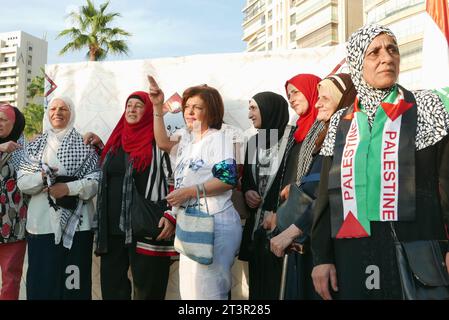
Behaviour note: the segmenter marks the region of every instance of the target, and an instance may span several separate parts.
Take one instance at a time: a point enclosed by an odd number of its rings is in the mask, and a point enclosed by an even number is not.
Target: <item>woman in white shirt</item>
[[[72,101],[66,97],[54,97],[50,103],[44,119],[48,122],[48,130],[40,137],[26,145],[18,174],[18,187],[26,194],[31,195],[28,211],[28,218],[26,226],[28,246],[27,299],[91,299],[91,274],[93,235],[91,231],[94,208],[92,198],[97,194],[99,175],[98,156],[93,147],[85,145],[82,137],[74,127],[75,114]]]
[[[214,216],[214,231],[213,262],[209,265],[200,264],[181,253],[179,268],[180,292],[182,299],[227,299],[231,286],[231,268],[240,244],[242,232],[240,218],[233,206],[231,201],[232,189],[237,182],[236,164],[233,149],[232,137],[227,137],[224,130],[220,130],[223,122],[224,107],[222,98],[217,90],[206,85],[188,88],[183,95],[182,107],[187,129],[176,131],[177,141],[168,137],[165,129],[162,106],[164,99],[164,94],[153,78],[149,76],[150,84],[150,96],[154,109],[154,129],[156,141],[159,148],[170,153],[175,159],[174,177],[175,181],[175,190],[167,196],[167,201],[173,206],[175,211],[181,206],[196,205],[197,185],[204,184],[209,214]],[[206,207],[205,198],[201,198],[199,206],[203,212]]]

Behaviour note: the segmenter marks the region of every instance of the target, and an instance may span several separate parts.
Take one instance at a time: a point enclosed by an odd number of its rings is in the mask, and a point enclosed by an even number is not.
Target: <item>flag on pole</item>
[[[448,0],[426,0],[426,20],[424,32],[422,62],[422,86],[429,89],[449,86],[449,23]]]

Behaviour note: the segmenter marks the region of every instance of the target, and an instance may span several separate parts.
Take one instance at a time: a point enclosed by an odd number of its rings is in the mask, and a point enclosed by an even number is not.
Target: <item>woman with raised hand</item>
[[[206,85],[202,85],[189,88],[184,91],[182,99],[182,107],[186,128],[174,133],[176,139],[168,137],[163,118],[163,110],[164,94],[153,78],[149,76],[150,88],[149,95],[154,107],[154,129],[157,145],[164,151],[169,152],[175,163],[174,172],[175,190],[167,196],[168,203],[173,206],[176,213],[182,207],[199,207],[201,211],[213,216],[214,226],[212,233],[214,237],[212,263],[207,265],[196,261],[183,254],[180,255],[179,272],[180,293],[182,299],[227,299],[232,284],[231,269],[241,241],[241,227],[240,218],[231,201],[232,189],[237,183],[237,173],[232,140],[221,128],[223,122],[224,108],[222,97],[216,89]],[[197,187],[205,186],[198,204],[197,198]],[[177,228],[185,230],[186,226],[177,224]]]

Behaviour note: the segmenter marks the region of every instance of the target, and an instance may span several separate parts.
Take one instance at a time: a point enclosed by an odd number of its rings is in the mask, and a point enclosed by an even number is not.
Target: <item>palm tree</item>
[[[94,4],[91,0],[87,0],[87,5],[81,6],[79,12],[75,11],[69,14],[75,25],[74,27],[61,31],[57,37],[58,38],[65,36],[71,37],[71,41],[64,46],[58,54],[62,55],[70,51],[80,50],[87,47],[88,51],[86,56],[92,61],[103,60],[109,53],[114,54],[128,54],[129,50],[125,40],[119,38],[131,36],[131,34],[120,28],[113,28],[108,25],[121,14],[117,13],[105,13],[110,1],[100,5],[99,9],[95,8]]]
[[[22,111],[25,118],[26,125],[24,131],[25,136],[30,139],[42,133],[43,126],[44,106],[40,104],[34,102],[34,97],[44,97],[44,88],[45,80],[43,67],[41,70],[42,76],[35,76],[27,88],[29,98],[30,97],[31,101]]]
[[[31,81],[27,88],[28,94],[28,95],[32,100],[36,97],[43,97],[44,95],[44,89],[45,83],[44,76],[44,72],[43,68],[41,68],[42,76],[35,76]]]

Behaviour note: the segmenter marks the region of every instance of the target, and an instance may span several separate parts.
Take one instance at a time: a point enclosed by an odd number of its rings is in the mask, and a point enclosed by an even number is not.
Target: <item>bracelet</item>
[[[159,117],[163,117],[163,115],[158,113],[154,112],[154,116]]]

